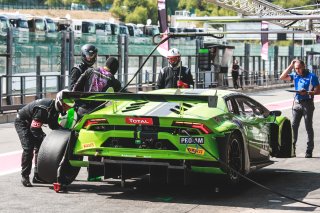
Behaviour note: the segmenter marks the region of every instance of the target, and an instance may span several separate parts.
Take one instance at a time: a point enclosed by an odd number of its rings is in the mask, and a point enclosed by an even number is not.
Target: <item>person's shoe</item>
[[[46,181],[42,180],[38,175],[39,174],[35,173],[33,178],[32,181],[35,185],[35,183],[40,184],[46,184]]]
[[[306,152],[305,158],[312,158],[312,152]]]
[[[22,186],[28,187],[32,187],[32,184],[30,182],[29,177],[22,176],[21,183],[24,185]]]

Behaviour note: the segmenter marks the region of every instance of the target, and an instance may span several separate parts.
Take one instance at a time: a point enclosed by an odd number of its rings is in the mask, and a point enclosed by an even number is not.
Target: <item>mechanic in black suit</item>
[[[59,113],[65,113],[70,107],[62,102],[62,91],[56,94],[56,99],[39,99],[32,102],[23,107],[18,113],[14,123],[17,132],[23,149],[21,161],[21,173],[22,177],[21,182],[26,187],[31,187],[32,185],[30,182],[29,177],[32,167],[32,160],[35,155],[35,165],[34,172],[33,183],[44,183],[39,177],[37,171],[37,156],[42,142],[46,135],[42,129],[42,124],[48,124],[50,129],[56,129],[60,128],[58,123],[58,119]]]

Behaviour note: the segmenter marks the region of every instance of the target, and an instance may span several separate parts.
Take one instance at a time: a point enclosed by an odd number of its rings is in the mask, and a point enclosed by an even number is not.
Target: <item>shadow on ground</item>
[[[104,181],[100,182],[90,182],[76,181],[69,185],[65,193],[71,193],[75,192],[84,193],[95,193],[99,195],[114,199],[120,199],[135,200],[155,202],[167,202],[216,206],[243,207],[248,208],[271,209],[294,211],[314,211],[316,207],[306,205],[280,196],[264,189],[245,180],[243,180],[238,186],[231,185],[225,182],[222,177],[211,176],[196,175],[192,177],[191,185],[183,186],[181,179],[177,179],[169,184],[149,184],[147,176],[126,181],[125,187],[121,187],[121,182],[117,180]],[[258,171],[249,177],[255,181],[280,193],[293,198],[320,205],[320,201],[319,192],[313,192],[319,189],[320,185],[320,174],[311,172],[279,169],[270,169],[266,168]]]

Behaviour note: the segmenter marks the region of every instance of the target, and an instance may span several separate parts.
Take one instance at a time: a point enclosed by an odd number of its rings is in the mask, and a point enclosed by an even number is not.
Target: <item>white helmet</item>
[[[73,107],[74,103],[66,104],[63,102],[62,96],[64,91],[70,91],[66,89],[63,90],[59,91],[56,95],[55,104],[55,108],[58,112],[65,113],[68,108]]]
[[[169,50],[167,57],[168,61],[171,66],[171,67],[175,67],[179,64],[181,60],[181,56],[180,52],[177,48],[173,48]]]

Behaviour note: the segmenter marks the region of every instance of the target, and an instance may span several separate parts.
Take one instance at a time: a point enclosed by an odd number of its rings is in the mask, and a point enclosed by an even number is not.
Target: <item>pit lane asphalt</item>
[[[67,193],[56,193],[50,189],[51,185],[37,185],[31,188],[26,188],[21,185],[19,172],[0,176],[0,188],[1,192],[0,205],[0,212],[130,212],[238,212],[320,212],[320,209],[292,201],[264,190],[248,182],[244,182],[237,187],[233,187],[219,183],[218,189],[213,178],[195,177],[190,186],[183,186],[181,182],[162,186],[149,185],[145,179],[135,179],[128,181],[125,188],[120,187],[120,181],[104,182],[86,182],[86,169],[82,169],[76,181],[69,186]],[[316,108],[314,116],[315,143],[314,158],[305,159],[304,154],[306,146],[306,134],[302,120],[299,133],[299,140],[297,146],[297,157],[290,159],[273,159],[277,163],[252,173],[250,177],[261,184],[298,199],[320,205],[320,118],[319,103],[315,103]],[[20,144],[12,123],[0,125],[0,153],[20,150]],[[293,95],[281,90],[271,90],[248,95],[263,103],[277,102],[283,100],[291,99]],[[283,114],[291,118],[291,109],[283,109]]]

